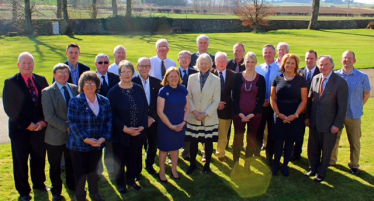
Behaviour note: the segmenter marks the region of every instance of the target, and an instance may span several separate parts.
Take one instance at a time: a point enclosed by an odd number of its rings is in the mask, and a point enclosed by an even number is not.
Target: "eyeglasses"
[[[94,82],[90,82],[92,83],[85,82],[84,85],[87,86],[96,86],[96,83]]]
[[[64,72],[66,73],[62,72],[57,72],[56,74],[61,76],[62,75],[69,75],[69,72]]]
[[[150,67],[150,65],[140,65],[139,68],[142,69],[146,69]]]
[[[278,51],[280,51],[285,52],[289,50],[285,49],[278,49]]]
[[[101,64],[105,63],[103,64],[109,64],[109,62],[107,61],[101,62],[103,61],[98,61],[100,62],[96,62],[101,65]]]
[[[188,60],[192,58],[188,57],[179,57],[179,59],[184,60]]]
[[[122,71],[121,73],[125,74],[123,75],[129,75],[133,73],[130,71]]]
[[[169,48],[167,47],[160,47],[159,45],[158,49],[163,50],[165,50]]]

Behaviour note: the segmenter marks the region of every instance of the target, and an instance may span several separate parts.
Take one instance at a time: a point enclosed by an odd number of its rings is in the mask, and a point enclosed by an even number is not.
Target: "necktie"
[[[326,80],[326,78],[323,78],[323,79],[321,83],[319,92],[321,93],[319,93],[320,97],[321,97],[323,93],[323,85]]]
[[[308,70],[307,75],[306,81],[309,82],[311,81],[311,71],[309,71]]]
[[[269,99],[270,97],[270,87],[271,89],[270,84],[271,86],[270,79],[270,68],[271,70],[270,66],[267,66],[268,71],[267,72],[265,77],[266,83],[266,92],[265,99]]]
[[[70,99],[71,98],[69,93],[66,87],[66,86],[61,87],[63,88],[64,92],[65,100],[68,107]]]
[[[225,82],[224,83],[224,78],[222,72],[219,72],[219,74],[221,85],[221,93],[223,91]]]
[[[188,79],[187,70],[183,70],[183,74],[184,73],[182,80],[183,78],[183,83],[181,83],[187,87],[187,83]]]
[[[108,93],[108,88],[109,88],[105,78],[105,76],[101,76],[101,77],[103,80],[102,84],[102,88],[104,93],[103,93],[106,97],[107,91]]]
[[[236,73],[239,73],[240,69],[239,67],[240,63],[238,62],[236,67],[235,70]]]
[[[164,63],[164,61],[162,61],[161,64],[161,70],[162,76],[163,78],[166,72],[166,69]]]
[[[28,88],[31,95],[33,101],[35,105],[36,107],[37,105],[37,98],[38,98],[36,94],[35,87],[34,87],[30,78],[28,78]]]

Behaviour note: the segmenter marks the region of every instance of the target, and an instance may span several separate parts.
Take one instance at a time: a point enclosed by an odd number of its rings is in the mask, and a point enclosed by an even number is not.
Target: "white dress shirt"
[[[149,73],[149,75],[157,78],[158,79],[163,80],[163,77],[161,71],[161,64],[162,60],[157,56],[150,58],[150,62],[152,67]],[[171,67],[176,67],[176,63],[172,60],[167,58],[164,60],[165,70],[166,70]]]
[[[271,72],[270,70],[269,81],[270,87],[266,87],[266,92],[270,98],[270,92],[271,86],[275,77],[278,75],[282,74],[279,72],[280,68],[276,63],[275,60],[271,65],[270,63]],[[266,75],[268,71],[268,65],[265,63],[264,63],[260,65],[255,67],[255,71],[259,74],[263,76],[265,79],[266,81]]]
[[[149,75],[145,81],[141,76],[139,76],[142,82],[143,88],[147,99],[148,105],[149,107],[150,103],[151,95],[150,89],[149,77]]]

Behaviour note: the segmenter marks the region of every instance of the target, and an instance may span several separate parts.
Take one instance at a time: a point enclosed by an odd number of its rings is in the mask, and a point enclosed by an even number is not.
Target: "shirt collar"
[[[332,70],[330,73],[326,78],[328,81],[330,77],[333,72]],[[321,76],[324,78],[325,78],[323,75]]]
[[[222,74],[225,75],[226,73],[226,68],[223,72],[222,70]],[[221,73],[220,72],[217,68],[217,74]]]
[[[69,60],[67,61],[70,68],[73,69],[74,69],[73,66],[74,65],[70,63]],[[79,68],[79,62],[77,62],[76,67],[77,71]]]
[[[64,85],[61,84],[55,81],[56,84],[61,91],[61,88],[65,86],[68,87],[68,84]]]
[[[107,73],[104,75],[100,74],[97,70],[96,72],[99,76],[101,79],[101,75],[102,76],[106,77]]]
[[[144,82],[147,83],[149,82],[149,75],[146,80],[143,79],[141,75],[139,75],[139,77],[142,81],[144,84]]]
[[[29,78],[30,78],[32,82],[34,82],[32,74],[30,77],[28,77],[26,76],[21,73],[20,73],[22,77],[25,82],[26,83],[27,83]]]
[[[96,103],[97,105],[98,99],[97,101],[97,97],[95,94],[95,101],[92,103],[87,97],[86,95],[85,97],[87,102],[95,105]]]
[[[235,65],[237,65],[239,63],[239,64],[243,63],[244,58],[243,58],[239,61],[241,62],[236,62],[235,57],[233,60]]]

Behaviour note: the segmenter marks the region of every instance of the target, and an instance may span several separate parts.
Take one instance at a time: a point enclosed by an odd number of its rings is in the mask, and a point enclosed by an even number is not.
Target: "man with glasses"
[[[278,42],[277,49],[278,58],[276,59],[276,63],[279,67],[281,64],[281,62],[284,55],[289,53],[289,46],[288,44],[284,42],[280,42],[279,44]]]
[[[157,126],[157,122],[159,119],[157,113],[157,101],[158,93],[161,87],[161,80],[151,76],[149,74],[152,68],[150,59],[146,57],[140,57],[138,61],[137,67],[139,72],[139,75],[133,78],[132,82],[139,84],[143,89],[147,99],[148,105],[148,126],[149,127],[145,128],[146,136],[145,140],[146,158],[145,163],[146,165],[145,170],[150,174],[158,174],[153,167],[157,150],[158,141]],[[140,155],[138,157],[138,175],[140,175],[142,168],[142,151],[139,151]]]
[[[160,80],[162,80],[165,74],[167,69],[170,67],[176,67],[176,63],[167,57],[167,55],[169,51],[169,45],[166,39],[159,39],[156,43],[156,50],[157,56],[151,57],[150,62],[152,67],[149,73],[149,75],[150,75]]]
[[[95,65],[97,69],[96,73],[97,73],[101,80],[101,87],[98,93],[106,97],[109,90],[114,86],[119,83],[120,80],[118,75],[115,74],[108,71],[108,68],[110,64],[110,61],[108,55],[104,54],[101,53],[96,56],[95,61]],[[104,153],[104,162],[108,172],[108,174],[112,174],[114,173],[113,166],[114,165],[112,143],[110,142],[106,142],[106,145]],[[98,171],[98,175],[102,174],[103,170],[103,166],[102,161],[100,161]],[[117,74],[118,72],[118,67],[117,69]]]
[[[119,75],[118,70],[118,65],[121,61],[126,60],[126,57],[127,53],[125,48],[121,45],[117,45],[114,49],[113,56],[114,56],[115,62],[111,65],[109,67],[108,72],[110,72],[114,74]],[[137,76],[137,72],[135,70],[134,73],[133,77]]]

